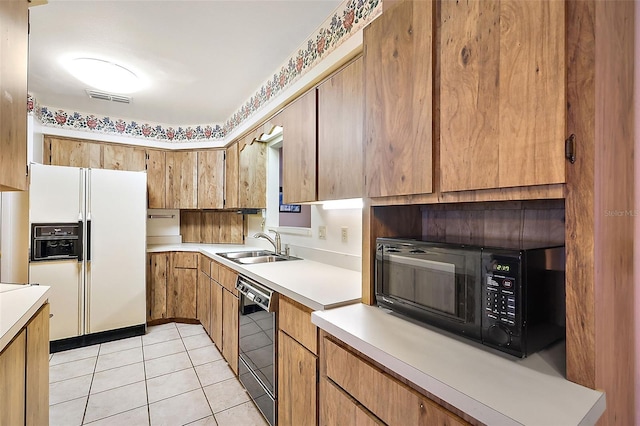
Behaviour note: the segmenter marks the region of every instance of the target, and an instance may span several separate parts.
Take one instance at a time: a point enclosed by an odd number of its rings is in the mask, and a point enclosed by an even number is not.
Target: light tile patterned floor
[[[267,424],[215,346],[200,325],[171,323],[147,328],[147,335],[52,354],[50,360],[50,425],[76,426],[83,425],[135,426],[140,425],[222,425],[263,426]]]

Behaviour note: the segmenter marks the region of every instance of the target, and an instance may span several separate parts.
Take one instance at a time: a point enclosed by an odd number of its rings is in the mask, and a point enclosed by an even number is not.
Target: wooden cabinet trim
[[[311,309],[299,303],[284,296],[280,295],[279,300],[278,323],[279,329],[285,332],[303,346],[316,355],[318,354],[318,329],[311,321]]]

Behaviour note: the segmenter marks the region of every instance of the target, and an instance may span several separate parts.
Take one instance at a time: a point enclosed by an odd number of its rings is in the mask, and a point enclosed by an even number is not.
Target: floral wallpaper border
[[[219,141],[253,115],[275,97],[305,74],[323,58],[382,12],[382,0],[345,0],[344,5],[325,21],[322,25],[279,70],[274,73],[249,100],[222,125],[216,124],[170,127],[160,124],[141,123],[124,119],[62,110],[39,105],[34,97],[29,93],[27,101],[28,113],[33,114],[45,126],[142,138],[166,142]]]

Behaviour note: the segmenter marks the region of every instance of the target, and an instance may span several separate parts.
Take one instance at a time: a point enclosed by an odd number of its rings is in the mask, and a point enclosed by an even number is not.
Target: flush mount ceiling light
[[[92,87],[106,92],[117,93],[130,93],[135,92],[141,89],[145,86],[145,82],[133,72],[123,66],[104,60],[92,58],[76,58],[66,61],[65,65],[68,71],[75,77],[84,83]]]

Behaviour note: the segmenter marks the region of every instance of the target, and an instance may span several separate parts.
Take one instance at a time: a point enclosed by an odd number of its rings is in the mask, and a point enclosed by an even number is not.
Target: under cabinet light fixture
[[[322,202],[324,210],[351,209],[363,209],[363,202],[362,198],[355,198],[353,199],[334,200]]]

